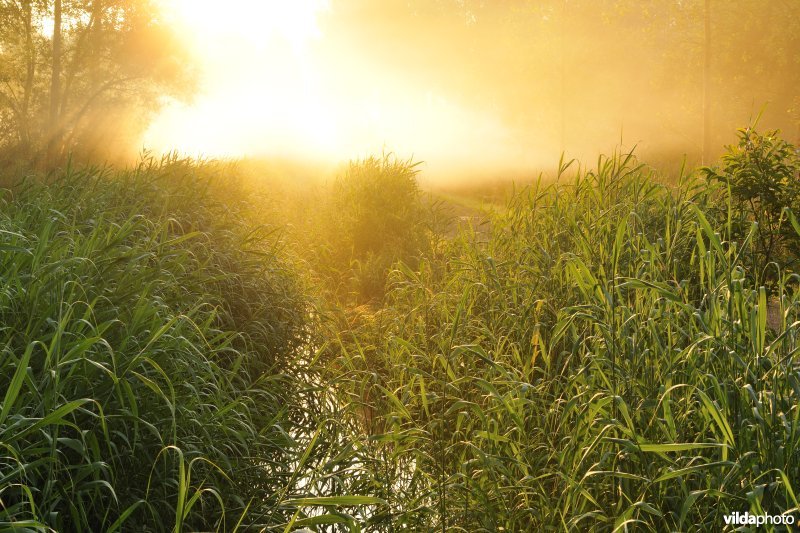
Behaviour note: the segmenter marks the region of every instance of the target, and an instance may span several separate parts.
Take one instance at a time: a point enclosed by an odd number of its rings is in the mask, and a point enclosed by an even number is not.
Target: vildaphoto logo
[[[775,515],[756,515],[745,512],[743,513],[735,512],[724,516],[725,525],[753,525],[757,526],[768,525],[795,525],[795,517],[792,515],[785,515],[781,514]]]

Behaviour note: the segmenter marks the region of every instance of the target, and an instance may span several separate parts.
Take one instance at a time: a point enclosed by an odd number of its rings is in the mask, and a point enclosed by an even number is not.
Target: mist
[[[800,0],[0,0],[0,525],[35,531],[367,531],[721,531],[800,524],[800,148]]]
[[[554,167],[562,153],[586,161],[619,148],[630,149],[662,166],[675,166],[685,158],[691,164],[713,161],[735,137],[736,130],[758,121],[759,129],[779,129],[792,141],[800,135],[800,3],[743,1],[728,3],[701,0],[666,2],[572,1],[502,1],[342,0],[297,2],[295,8],[268,1],[245,23],[238,17],[203,16],[203,3],[188,3],[183,12],[177,0],[167,6],[194,53],[200,75],[200,90],[190,102],[168,101],[142,140],[146,147],[163,151],[176,149],[193,155],[286,158],[326,165],[388,151],[423,162],[426,178],[443,181],[531,175]],[[243,12],[256,3],[240,2]]]

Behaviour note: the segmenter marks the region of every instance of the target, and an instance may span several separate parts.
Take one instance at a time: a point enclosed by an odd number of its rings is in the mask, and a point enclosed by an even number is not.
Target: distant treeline
[[[339,35],[354,53],[369,54],[375,64],[388,65],[462,103],[493,113],[497,112],[538,150],[587,154],[608,151],[620,137],[629,145],[640,142],[638,152],[671,149],[699,160],[704,148],[706,164],[722,153],[722,146],[735,141],[733,132],[766,108],[762,128],[779,128],[793,141],[800,131],[800,1],[700,0],[645,2],[630,0],[517,0],[498,2],[475,0],[352,0],[336,3],[323,31]]]
[[[643,4],[635,1],[516,0],[502,3],[473,0],[338,0],[320,22],[333,69],[341,57],[355,55],[417,85],[444,95],[465,107],[499,116],[533,150],[554,153],[565,150],[575,155],[606,150],[621,137],[628,146],[640,142],[640,153],[688,153],[691,159],[711,161],[732,138],[732,132],[764,110],[761,128],[779,128],[793,141],[800,133],[800,2],[692,0]],[[166,96],[188,97],[196,87],[194,61],[153,0],[0,0],[0,161],[34,161],[40,165],[59,160],[69,153],[82,159],[105,160],[138,151],[142,132]]]

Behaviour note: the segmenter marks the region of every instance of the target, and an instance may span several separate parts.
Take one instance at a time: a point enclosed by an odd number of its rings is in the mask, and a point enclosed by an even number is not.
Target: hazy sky
[[[702,142],[704,31],[703,0],[637,2],[558,0],[291,0],[231,0],[222,5],[213,0],[164,0],[166,12],[188,41],[198,61],[200,91],[191,103],[170,102],[149,129],[143,142],[150,148],[216,156],[277,156],[333,163],[387,150],[426,161],[425,172],[434,175],[514,172],[551,166],[564,148],[568,155],[589,158],[618,146],[640,145],[643,152],[698,156]],[[800,58],[793,14],[800,2],[711,1],[712,67],[708,80],[715,98],[710,103],[717,151],[767,103],[762,125],[782,127],[793,141],[799,117],[796,84]]]

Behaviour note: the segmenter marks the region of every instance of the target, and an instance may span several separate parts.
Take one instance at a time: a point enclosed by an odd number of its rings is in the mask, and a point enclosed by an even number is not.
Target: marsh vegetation
[[[380,0],[0,0],[0,531],[236,531],[295,532],[502,531],[732,531],[731,514],[799,516],[800,469],[800,157],[796,143],[800,129],[800,1],[690,0],[650,3],[609,0]]]
[[[775,135],[742,130],[741,141],[715,167],[687,173],[669,184],[629,152],[603,157],[592,168],[565,161],[556,180],[518,189],[482,231],[464,224],[454,234],[446,203],[430,201],[417,185],[415,163],[389,156],[353,162],[329,185],[267,184],[242,165],[151,157],[129,171],[67,167],[43,179],[27,175],[3,190],[0,230],[2,266],[0,522],[16,530],[207,530],[404,530],[715,529],[730,511],[795,513],[800,460],[798,344],[800,300],[795,262],[800,225],[791,209],[797,205],[798,151]]]

